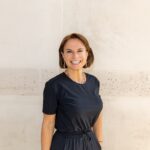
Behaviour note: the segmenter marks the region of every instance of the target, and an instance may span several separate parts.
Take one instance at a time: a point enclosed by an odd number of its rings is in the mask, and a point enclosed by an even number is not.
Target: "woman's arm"
[[[52,138],[54,133],[55,121],[55,114],[51,115],[48,115],[44,114],[43,119],[41,133],[41,150],[50,150]]]
[[[103,142],[102,129],[102,112],[101,112],[98,117],[98,118],[95,123],[93,127],[93,130],[100,144]]]

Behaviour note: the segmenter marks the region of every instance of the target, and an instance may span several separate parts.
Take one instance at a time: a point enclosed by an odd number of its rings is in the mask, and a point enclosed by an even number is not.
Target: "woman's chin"
[[[80,70],[84,68],[82,67],[77,65],[73,65],[73,66],[68,67],[68,69],[75,70]]]

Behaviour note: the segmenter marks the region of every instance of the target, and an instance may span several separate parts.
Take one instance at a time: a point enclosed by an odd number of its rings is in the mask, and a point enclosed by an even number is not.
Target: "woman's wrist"
[[[103,140],[98,138],[98,142],[103,142]]]
[[[101,145],[103,141],[102,140],[98,140],[98,141]]]

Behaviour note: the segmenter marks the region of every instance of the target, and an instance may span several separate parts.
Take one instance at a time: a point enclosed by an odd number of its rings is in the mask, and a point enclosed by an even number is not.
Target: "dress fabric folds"
[[[101,150],[101,146],[91,128],[92,128],[98,117],[103,107],[103,103],[101,97],[99,93],[100,83],[98,79],[94,76],[90,74],[86,73],[86,81],[83,85],[72,80],[63,72],[47,81],[43,93],[43,113],[48,114],[56,114],[56,118],[55,125],[56,131],[53,136],[50,150]]]

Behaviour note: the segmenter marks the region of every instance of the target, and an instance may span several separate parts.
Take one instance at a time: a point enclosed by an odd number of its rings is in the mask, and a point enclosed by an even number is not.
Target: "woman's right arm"
[[[50,150],[52,139],[54,133],[55,123],[55,114],[49,115],[44,114],[43,119],[41,133],[41,150]]]

